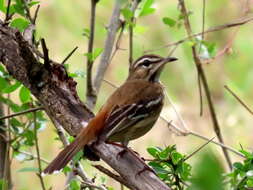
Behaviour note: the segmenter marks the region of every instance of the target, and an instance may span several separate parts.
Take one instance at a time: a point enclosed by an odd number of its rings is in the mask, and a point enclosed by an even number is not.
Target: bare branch
[[[19,150],[14,150],[20,153],[30,157],[32,159],[37,159],[39,158],[35,155],[34,155],[31,153],[25,151]],[[47,164],[51,163],[49,161],[41,157],[40,156],[40,160],[45,163]]]
[[[23,111],[12,114],[5,116],[0,117],[0,120],[3,120],[14,117],[21,115],[23,115],[29,113],[38,111],[43,110],[45,109],[42,107],[36,107],[38,108],[33,108]]]
[[[241,97],[238,97],[226,84],[224,87],[235,99],[236,97],[236,100],[249,112],[252,116],[253,114],[253,112],[246,103],[242,102],[244,101],[239,98]]]
[[[91,6],[90,25],[90,30],[88,46],[88,50],[87,63],[86,68],[87,66],[86,74],[87,72],[86,89],[87,87],[86,94],[86,102],[87,106],[91,109],[94,107],[96,100],[96,95],[97,97],[95,90],[93,86],[92,75],[92,70],[94,61],[92,57],[93,51],[94,40],[95,26],[96,7],[98,0],[90,0],[91,2]]]
[[[154,49],[147,50],[144,52],[151,52],[163,49],[163,48],[167,48],[173,46],[178,45],[185,42],[186,41],[198,36],[209,33],[219,31],[226,29],[227,29],[240,26],[248,23],[252,21],[253,19],[253,17],[242,17],[236,21],[230,22],[232,23],[227,23],[225,24],[212,27],[203,32],[199,32],[195,34],[188,35],[188,36],[180,40],[175,42],[169,43],[168,44]]]
[[[129,69],[133,61],[133,31],[135,19],[135,12],[137,8],[140,1],[141,0],[133,0],[131,9],[132,15],[131,20],[130,18],[129,29],[129,66],[130,64]]]
[[[112,51],[114,43],[116,36],[117,31],[120,26],[120,22],[119,15],[120,17],[120,12],[122,1],[116,0],[115,1],[115,5],[111,18],[110,23],[108,27],[108,32],[104,47],[104,50],[101,56],[100,63],[99,63],[97,71],[95,75],[94,86],[96,93],[98,93],[103,79],[107,68],[109,64]]]
[[[66,62],[73,54],[78,48],[77,46],[65,57],[67,58],[64,58],[64,59],[61,63],[63,66]]]
[[[222,143],[224,142],[223,139],[218,121],[216,114],[216,113],[209,88],[207,81],[206,76],[203,69],[201,60],[200,59],[198,56],[195,45],[193,45],[192,48],[192,52],[195,64],[202,84],[205,92],[210,112],[214,130],[220,142]],[[192,35],[192,31],[190,23],[189,18],[188,12],[185,5],[184,0],[178,0],[179,2],[181,12],[184,17],[184,22],[185,28],[187,32],[188,36],[190,36]],[[227,150],[228,149],[222,148],[222,150],[227,161],[229,168],[232,169],[232,163]]]
[[[34,132],[35,145],[37,157],[38,166],[39,172],[37,174],[40,180],[41,186],[43,190],[47,190],[46,189],[42,175],[42,171],[41,162],[40,153],[38,141],[37,130],[37,121],[36,121],[37,119],[36,112],[33,112]]]
[[[202,145],[193,152],[186,157],[184,158],[184,162],[185,161],[190,158],[197,153],[202,149],[214,139],[216,137],[211,138],[209,141],[208,141]]]
[[[109,170],[108,169],[103,167],[104,166],[98,165],[92,165],[101,172],[112,178],[117,181],[121,184],[122,184],[131,189],[131,185],[127,184],[127,181],[121,178],[120,176],[113,173]]]

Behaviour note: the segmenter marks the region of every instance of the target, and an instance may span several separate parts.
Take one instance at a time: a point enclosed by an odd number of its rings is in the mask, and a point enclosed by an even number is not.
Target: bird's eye
[[[151,63],[149,60],[145,60],[142,64],[142,66],[147,67],[149,67]]]

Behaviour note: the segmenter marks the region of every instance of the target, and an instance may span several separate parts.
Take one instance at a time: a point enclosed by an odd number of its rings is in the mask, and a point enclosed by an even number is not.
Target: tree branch
[[[224,144],[224,141],[221,132],[217,117],[216,113],[209,88],[204,70],[202,66],[202,63],[198,56],[195,45],[193,45],[192,48],[192,52],[194,61],[202,84],[205,92],[210,112],[214,130],[220,142]],[[192,35],[192,31],[190,23],[189,18],[188,12],[185,5],[184,0],[178,0],[179,2],[181,12],[184,17],[184,22],[185,28],[187,32],[188,36],[190,36]],[[232,163],[228,153],[227,149],[226,149],[222,147],[222,150],[227,161],[229,168],[232,169]]]
[[[119,19],[122,1],[118,0],[115,0],[115,5],[111,18],[110,23],[108,27],[108,32],[107,37],[105,43],[103,52],[101,56],[100,63],[99,63],[95,77],[94,83],[94,87],[96,91],[96,93],[98,93],[107,68],[110,62],[110,59],[114,43],[116,36],[117,31],[120,26],[120,19]]]
[[[86,86],[87,84],[86,97],[86,102],[87,106],[91,109],[95,106],[96,98],[97,95],[93,86],[92,75],[92,70],[94,61],[91,55],[93,54],[94,35],[95,31],[95,22],[96,10],[96,6],[98,2],[98,0],[90,0],[91,2],[91,6],[90,25],[90,32],[88,46],[88,54],[91,56],[87,56],[87,66],[86,64],[87,69],[86,71],[87,75]]]

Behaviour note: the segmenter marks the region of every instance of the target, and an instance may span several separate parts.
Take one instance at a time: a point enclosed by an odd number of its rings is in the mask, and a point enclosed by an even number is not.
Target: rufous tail
[[[73,158],[75,154],[81,150],[84,146],[92,140],[91,136],[88,134],[86,133],[90,130],[84,130],[86,131],[82,131],[83,134],[81,134],[70,144],[63,149],[57,156],[47,167],[43,172],[45,174],[51,174],[55,171],[59,171],[67,165],[69,161]]]

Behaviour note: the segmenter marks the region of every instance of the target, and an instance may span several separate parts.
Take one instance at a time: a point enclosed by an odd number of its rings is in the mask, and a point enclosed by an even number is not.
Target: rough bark
[[[68,76],[63,66],[52,61],[49,67],[39,62],[35,57],[33,53],[33,50],[23,38],[21,34],[16,30],[0,24],[0,60],[6,67],[9,73],[15,78],[21,82],[30,89],[33,94],[40,102],[51,119],[58,122],[64,129],[72,135],[77,135],[81,128],[85,126],[89,120],[93,115],[80,100],[76,92],[76,82]],[[147,166],[140,159],[140,158],[132,154],[128,153],[121,157],[117,156],[121,148],[113,145],[106,144],[102,142],[94,144],[93,148],[100,157],[120,174],[124,180],[127,180],[132,189],[141,190],[145,189],[148,190],[170,190],[154,173],[149,170],[145,170],[139,174],[137,173]]]

